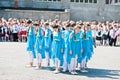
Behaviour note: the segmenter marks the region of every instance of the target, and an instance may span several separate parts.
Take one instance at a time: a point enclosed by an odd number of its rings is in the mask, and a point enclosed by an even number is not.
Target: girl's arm
[[[72,47],[73,37],[73,33],[71,33],[69,37],[69,44],[70,54],[72,54]]]

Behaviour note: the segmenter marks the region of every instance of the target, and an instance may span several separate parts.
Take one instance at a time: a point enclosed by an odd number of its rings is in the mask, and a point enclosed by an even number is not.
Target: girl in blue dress
[[[83,40],[83,51],[82,55],[81,68],[81,72],[88,72],[85,70],[87,62],[86,64],[86,62],[89,54],[91,54],[90,44],[89,37],[89,32],[87,26],[84,27]]]
[[[64,50],[65,50],[64,53],[63,57],[64,59],[63,68],[63,72],[67,72],[65,71],[69,70],[69,64],[67,63],[69,61],[68,56],[69,52],[69,40],[70,32],[71,34],[72,30],[70,30],[70,24],[69,23],[65,25],[64,38],[65,45]],[[67,60],[68,60],[68,61],[67,61]]]
[[[32,21],[30,19],[27,23],[29,28],[28,30],[27,39],[27,50],[29,54],[30,61],[28,66],[31,67],[33,66],[33,59],[36,58],[35,51],[34,52],[35,44],[35,38],[36,40],[35,35],[35,29],[32,24]]]
[[[42,63],[42,59],[46,58],[45,57],[45,48],[44,35],[44,31],[41,26],[40,24],[40,26],[36,26],[37,30],[36,33],[36,37],[35,48],[37,56],[38,65],[37,65],[36,69],[39,69],[40,68]]]
[[[79,33],[80,37],[80,41],[81,49],[80,47],[81,51],[81,54],[77,54],[77,59],[76,57],[77,64],[76,68],[80,69],[79,68],[78,64],[80,64],[82,60],[82,56],[81,56],[83,52],[83,45],[82,47],[83,43],[82,45],[83,39],[83,32],[82,27],[83,26],[79,25],[79,30],[80,28]]]
[[[76,74],[75,70],[77,62],[78,60],[80,62],[82,58],[82,49],[83,51],[82,46],[82,39],[80,33],[79,34],[80,28],[79,27],[81,26],[77,25],[74,27],[74,33],[73,31],[70,35],[70,41],[69,45],[70,49],[69,55],[68,59],[69,57],[70,70],[71,74]]]
[[[92,35],[92,32],[91,27],[88,23],[87,25],[89,36],[89,40],[91,53],[88,54],[86,61],[88,62],[91,58],[94,52],[94,47],[93,49],[94,43]],[[87,63],[86,66],[87,68]]]
[[[51,52],[52,39],[51,35],[52,37],[52,30],[51,32],[50,27],[48,23],[46,23],[45,26],[45,57],[47,62],[47,66],[51,65],[50,64]]]
[[[63,55],[64,51],[63,53],[64,49],[63,51],[64,47],[63,40],[63,36],[59,29],[59,26],[58,25],[54,25],[53,28],[54,32],[53,30],[53,36],[52,49],[52,58],[55,64],[56,70],[53,72],[57,74],[57,72],[58,74],[60,70],[60,66],[63,61]]]

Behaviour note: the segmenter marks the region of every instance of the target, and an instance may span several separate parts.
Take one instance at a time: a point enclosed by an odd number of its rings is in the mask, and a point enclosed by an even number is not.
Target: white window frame
[[[75,2],[77,1],[75,0],[73,0],[75,1],[71,3],[81,3],[82,5],[82,3],[87,4],[97,4],[98,2],[98,0],[97,1],[97,3],[94,3],[94,0],[92,0],[92,3],[90,3],[90,0],[87,1],[89,2],[86,3],[85,0],[82,1],[84,2],[80,2],[81,1],[79,0],[79,2]],[[69,1],[71,2],[71,0]]]

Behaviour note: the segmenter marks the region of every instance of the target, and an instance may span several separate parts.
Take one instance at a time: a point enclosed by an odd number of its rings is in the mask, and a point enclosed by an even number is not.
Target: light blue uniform
[[[92,31],[90,30],[88,30],[89,37],[90,47],[91,53],[88,55],[87,60],[87,61],[90,60],[94,52],[94,47],[93,49],[94,42],[92,36]]]
[[[70,34],[72,31],[73,30],[69,31],[65,30],[64,33],[64,39],[65,45],[64,49],[65,47],[64,51],[65,49],[64,54],[64,61],[68,63],[70,60],[69,55],[70,51],[69,42],[69,38]]]
[[[64,49],[64,41],[62,37],[62,32],[56,33],[57,32],[53,32],[53,36],[52,49],[52,58],[54,62],[56,58],[59,60],[60,60],[60,64],[62,67],[63,63],[63,53],[61,53],[61,49],[65,50]]]
[[[49,54],[49,57],[51,57],[51,50],[52,40],[52,36],[51,38],[52,34],[52,31],[49,29],[45,29],[45,52]]]
[[[27,43],[27,51],[32,51],[34,58],[36,58],[35,50],[34,49],[35,45],[35,41],[36,39],[34,31],[35,31],[34,27],[31,27],[28,32]]]
[[[41,54],[42,58],[45,58],[45,43],[44,36],[44,32],[42,28],[39,28],[37,33],[35,45],[35,49],[37,53]],[[40,49],[40,46],[42,46],[42,49]]]
[[[80,33],[74,34],[74,32],[73,32],[69,35],[72,35],[72,38],[69,39],[69,47],[72,52],[72,53],[71,55],[69,51],[69,58],[68,56],[69,60],[69,62],[68,60],[69,65],[72,58],[76,58],[76,55],[78,57],[77,61],[80,62],[81,62],[82,58],[82,52],[81,54],[82,46],[82,38],[80,38]]]
[[[83,60],[86,56],[87,62],[88,60],[91,55],[90,43],[89,38],[89,32],[87,30],[86,34],[84,31],[83,36],[83,51],[82,58]],[[86,37],[86,38],[85,39],[85,37]]]

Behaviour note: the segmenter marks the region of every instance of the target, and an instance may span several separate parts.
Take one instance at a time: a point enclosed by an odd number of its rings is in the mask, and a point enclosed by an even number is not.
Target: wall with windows
[[[105,8],[103,10],[104,14],[108,20],[112,19],[115,20],[119,20],[120,22],[120,0],[105,0]]]
[[[111,4],[111,5],[106,4],[106,1],[104,0],[69,0],[71,1],[70,6],[70,18],[73,20],[79,20],[90,21],[95,20],[99,21],[103,21],[110,20],[108,21],[115,20],[120,20],[120,7],[119,3],[118,5],[114,4],[116,5]]]
[[[4,11],[0,11],[0,18],[3,17],[7,19],[10,18],[24,18],[22,19],[30,18],[34,20],[35,20],[39,19],[37,20],[44,19],[46,20],[51,19],[59,19],[65,21],[65,20],[69,20],[70,18],[70,13],[68,12],[60,12],[56,11],[58,12],[54,11],[33,11],[25,10],[27,11],[21,10],[23,11],[19,10],[6,10]]]
[[[98,11],[100,10],[98,9],[101,4],[100,0],[69,0],[71,1],[70,8],[70,12],[71,16],[70,16],[72,20],[80,20],[89,21],[99,19],[101,18],[98,18],[99,14]]]
[[[47,8],[50,9],[48,8],[60,9],[64,9],[69,7],[69,3],[68,0],[4,0],[0,0],[0,7],[14,7],[14,5],[15,1],[18,1],[18,7],[26,7],[39,8]]]
[[[79,19],[87,21],[96,20],[102,21],[109,20],[119,20],[120,16],[120,0],[17,0],[19,3],[18,2],[19,7],[26,7],[39,8],[54,9],[66,9],[70,10],[70,19],[75,20],[81,20]],[[16,0],[0,0],[0,6],[10,6],[14,7],[14,3]]]

